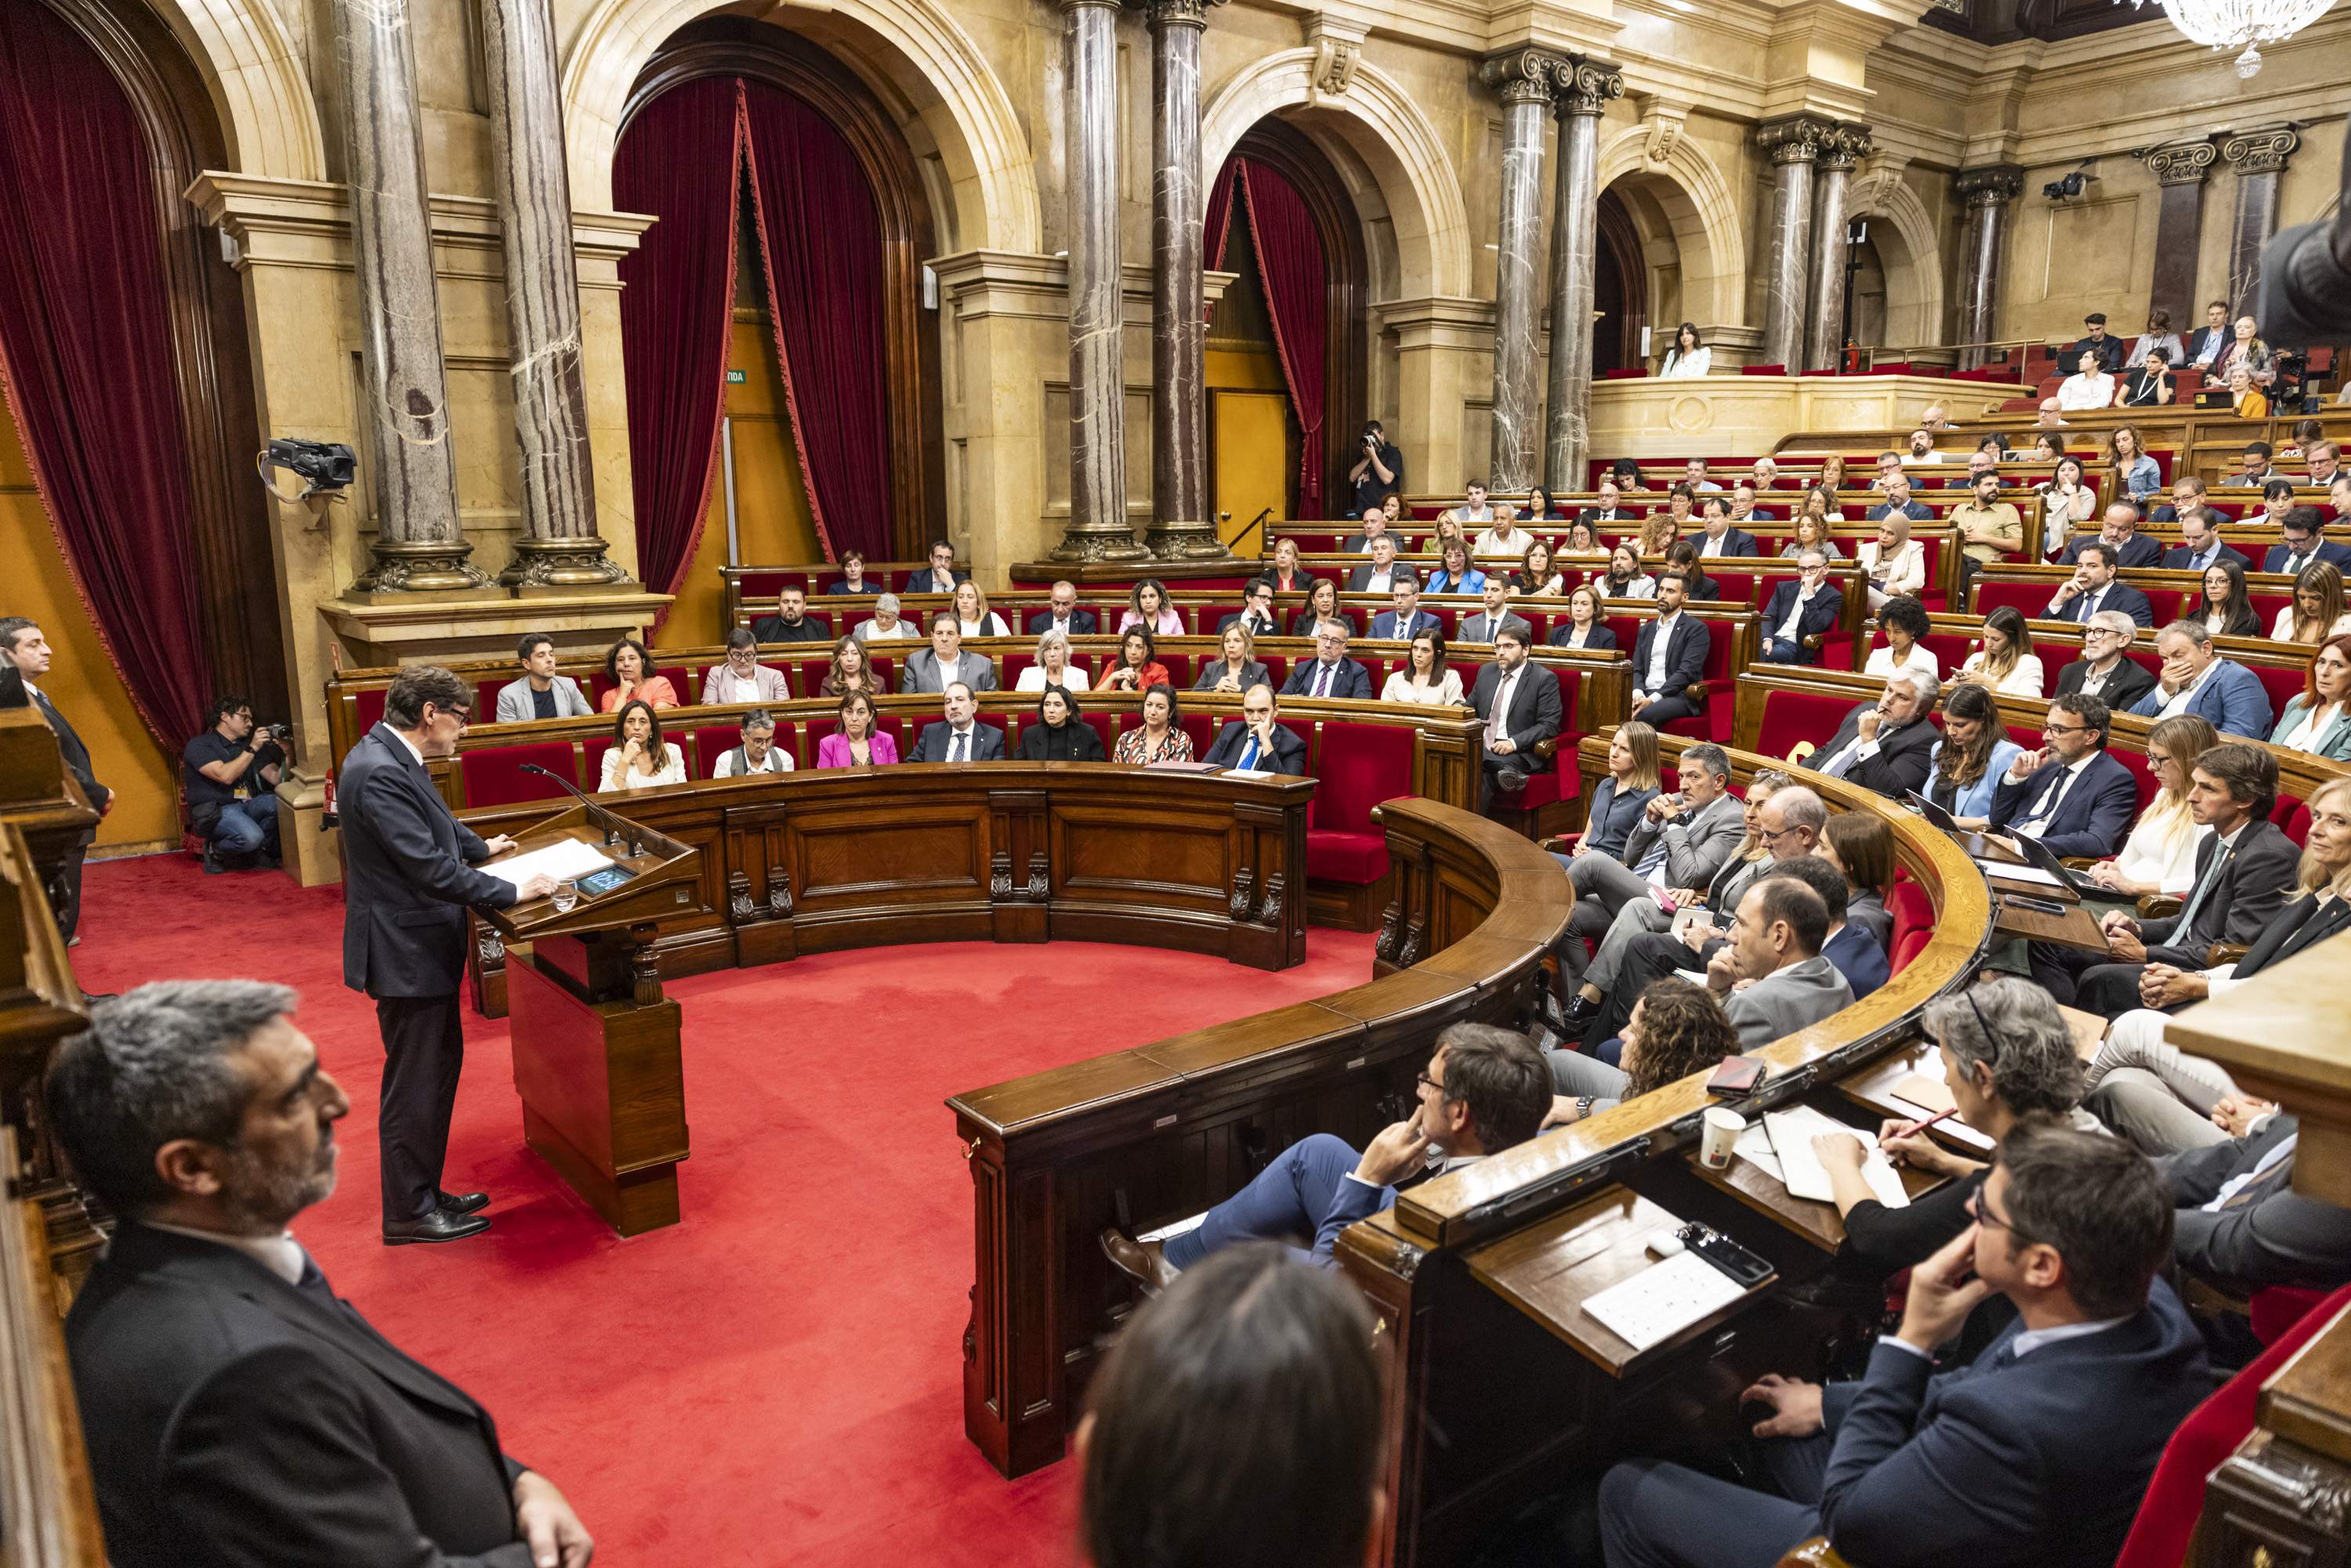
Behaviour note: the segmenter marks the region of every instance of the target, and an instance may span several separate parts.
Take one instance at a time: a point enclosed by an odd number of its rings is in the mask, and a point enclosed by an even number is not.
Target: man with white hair
[[[2116,712],[2126,710],[2156,686],[2156,675],[2127,655],[2139,629],[2130,615],[2117,610],[2102,610],[2092,614],[2083,627],[2083,657],[2067,664],[2060,671],[2055,695],[2078,695],[2097,697]]]
[[[1889,675],[1878,700],[1855,705],[1833,737],[1802,765],[1824,776],[1841,779],[1897,800],[1926,787],[1931,752],[1939,736],[1929,719],[1939,695],[1940,682],[1933,675],[1905,667]]]
[[[862,644],[877,640],[884,641],[916,638],[921,634],[911,621],[901,614],[901,601],[896,594],[885,592],[876,597],[874,617],[857,623],[852,634]]]
[[[2059,565],[2077,564],[2082,548],[2095,541],[2109,547],[2110,558],[2119,568],[2131,569],[2162,566],[2164,549],[2157,539],[2138,533],[2138,512],[2135,503],[2119,499],[2106,506],[2100,532],[2096,536],[2082,535],[2069,540],[2057,558]]]

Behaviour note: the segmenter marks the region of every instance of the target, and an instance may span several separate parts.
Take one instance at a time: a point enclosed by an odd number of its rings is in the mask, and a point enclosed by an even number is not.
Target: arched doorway
[[[1888,335],[1889,329],[1886,267],[1876,239],[1876,225],[1866,225],[1868,235],[1844,249],[1848,283],[1848,309],[1851,340],[1865,349],[1896,347]],[[1855,220],[1852,233],[1864,233],[1864,220]]]
[[[1641,331],[1646,324],[1646,272],[1637,232],[1621,197],[1614,190],[1603,192],[1597,202],[1598,222],[1595,262],[1592,371],[1594,376],[1641,364]]]

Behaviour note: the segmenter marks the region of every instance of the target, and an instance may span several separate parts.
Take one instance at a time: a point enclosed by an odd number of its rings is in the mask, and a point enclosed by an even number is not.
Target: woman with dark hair
[[[2309,668],[2304,689],[2288,703],[2271,737],[2272,746],[2341,761],[2351,761],[2351,634],[2337,634],[2327,639]]]
[[[1157,635],[1181,635],[1185,630],[1182,615],[1174,606],[1164,584],[1156,579],[1143,579],[1131,591],[1129,609],[1123,613],[1118,631],[1123,632],[1132,626],[1141,625]]]
[[[685,781],[684,756],[676,743],[664,741],[657,715],[652,705],[643,698],[631,698],[618,709],[613,744],[604,753],[600,790],[639,789]]]
[[[1290,631],[1292,637],[1312,637],[1315,627],[1323,621],[1343,619],[1338,607],[1338,591],[1334,579],[1321,579],[1314,581],[1309,592],[1306,608],[1293,619]]]
[[[1710,350],[1704,346],[1698,329],[1693,322],[1684,321],[1677,328],[1672,347],[1666,352],[1659,372],[1660,379],[1677,379],[1706,376],[1710,371]]]
[[[2135,427],[2122,424],[2110,433],[2108,451],[2116,483],[2114,494],[2126,496],[2145,507],[2147,497],[2154,496],[2162,486],[2160,469],[2155,458],[2147,453]]]
[[[1808,549],[1817,549],[1829,560],[1844,559],[1844,553],[1832,537],[1828,522],[1813,509],[1811,503],[1817,492],[1807,497],[1807,509],[1792,523],[1792,538],[1778,554],[1783,559],[1796,559]]]
[[[1447,594],[1452,595],[1481,593],[1488,575],[1471,563],[1468,545],[1460,538],[1447,538],[1440,548],[1441,562],[1438,570],[1431,573],[1423,591],[1429,595]]]
[[[1954,678],[1955,684],[1984,685],[1999,695],[2040,698],[2045,695],[2043,665],[2032,651],[2029,626],[2021,612],[2005,604],[1996,608],[1984,619],[1981,648],[1970,654]]]
[[[1553,570],[1553,553],[1550,546],[1537,539],[1523,553],[1520,569],[1510,577],[1512,596],[1554,597],[1563,590],[1563,575]]]
[[[837,699],[853,690],[864,692],[870,695],[883,695],[887,689],[886,683],[872,664],[863,646],[852,636],[844,635],[836,642],[828,674],[820,685],[820,695]]]
[[[1886,902],[1895,880],[1895,842],[1888,820],[1869,812],[1849,811],[1832,815],[1823,829],[1818,854],[1844,877],[1848,890],[1845,923],[1867,929],[1883,954],[1890,946],[1891,918]]]
[[[2252,606],[2242,562],[2224,553],[2203,571],[2200,605],[2196,616],[2215,635],[2259,637],[2262,632],[2257,612]]]
[[[622,636],[607,652],[607,673],[611,685],[599,700],[601,712],[612,713],[628,701],[642,700],[655,708],[674,708],[682,705],[669,678],[652,673],[650,655],[645,644],[632,636]]]
[[[1706,575],[1698,544],[1695,538],[1685,538],[1674,544],[1667,552],[1667,570],[1680,571],[1685,577],[1685,600],[1720,601],[1720,585],[1717,580]]]
[[[1589,521],[1577,520],[1568,527],[1559,553],[1575,555],[1603,555],[1606,553],[1594,525]]]
[[[1165,761],[1190,762],[1193,758],[1193,746],[1189,735],[1180,727],[1180,709],[1174,686],[1164,683],[1146,688],[1140,707],[1142,724],[1121,731],[1113,758],[1117,762],[1145,765]]]
[[[1941,678],[1939,661],[1920,641],[1931,632],[1931,622],[1922,604],[1916,599],[1904,594],[1888,599],[1878,612],[1879,624],[1886,639],[1886,645],[1874,649],[1865,664],[1865,674],[1884,677],[1902,668]]]
[[[1989,812],[1999,781],[2022,747],[2009,737],[1991,692],[1980,685],[1955,685],[1946,696],[1942,737],[1930,750],[1927,797],[1950,814],[1966,831],[1981,831],[1990,826]]]
[[[1614,649],[1618,644],[1614,631],[1599,622],[1603,605],[1601,589],[1590,582],[1577,585],[1568,595],[1568,615],[1551,631],[1547,643],[1553,647],[1573,649]]]
[[[1616,1066],[1576,1053],[1577,1083],[1594,1092],[1577,1095],[1555,1094],[1544,1130],[1571,1124],[1721,1063],[1725,1057],[1740,1055],[1740,1036],[1709,990],[1684,979],[1667,978],[1651,982],[1640,994],[1620,1035],[1621,1050]]]
[[[1075,761],[1096,762],[1106,760],[1105,747],[1098,732],[1081,718],[1079,707],[1069,691],[1059,685],[1046,687],[1039,702],[1035,721],[1023,727],[1019,741],[1019,758],[1031,761]]]
[[[854,690],[842,697],[838,708],[840,728],[820,739],[815,766],[820,768],[892,765],[900,761],[895,741],[889,733],[879,731],[872,701],[867,693]]]
[[[2086,525],[2095,514],[2097,503],[2096,490],[2087,483],[2085,465],[2078,457],[2064,455],[2057,458],[2053,477],[2043,491],[2043,538],[2041,554],[2053,557],[2078,528]]]
[[[1528,503],[1520,513],[1521,520],[1538,520],[1553,521],[1563,520],[1567,514],[1551,497],[1546,488],[1541,486],[1531,486]]]
[[[1616,481],[1621,490],[1636,491],[1646,488],[1636,462],[1629,457],[1621,457],[1612,462],[1608,473]]]
[[[1445,639],[1437,629],[1424,629],[1413,637],[1406,665],[1390,674],[1380,695],[1381,701],[1424,706],[1462,706],[1464,700],[1459,673],[1447,666]]]
[[[1116,690],[1137,691],[1155,685],[1170,685],[1172,679],[1165,666],[1155,660],[1155,640],[1150,632],[1139,625],[1127,628],[1121,635],[1118,656],[1095,685],[1096,691]]]

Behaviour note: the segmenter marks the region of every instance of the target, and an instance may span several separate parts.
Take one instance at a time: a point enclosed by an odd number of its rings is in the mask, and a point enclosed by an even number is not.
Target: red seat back
[[[1207,714],[1185,714],[1180,721],[1180,727],[1191,738],[1195,760],[1203,760],[1213,746],[1220,725],[1217,719]]]
[[[1115,744],[1115,715],[1106,711],[1087,711],[1081,714],[1082,720],[1093,728],[1101,737],[1105,758],[1113,753]]]
[[[362,737],[381,722],[384,715],[389,686],[359,689],[355,694],[354,705],[359,736]]]
[[[2143,810],[2160,788],[2142,751],[2121,747],[2110,747],[2110,753],[2130,771],[2137,790],[2137,809]]]
[[[2306,846],[2307,835],[2313,817],[2307,804],[2295,797],[2282,795],[2272,818],[2297,846]]]
[[[693,733],[689,752],[694,759],[694,769],[697,777],[707,779],[716,777],[716,765],[720,758],[741,743],[741,727],[734,724],[713,724],[698,727]],[[778,744],[788,741],[789,736],[779,736]]]
[[[2054,590],[2035,583],[1988,581],[1979,578],[1974,584],[1971,610],[1980,619],[1988,616],[1992,610],[2004,606],[2014,607],[2029,620],[2042,618]]]
[[[1413,747],[1418,732],[1414,727],[1332,721],[1322,724],[1315,768],[1317,781],[1310,824],[1317,828],[1355,831],[1372,831],[1371,809],[1378,803],[1412,793]]]
[[[459,753],[458,763],[465,800],[468,808],[505,805],[567,797],[558,779],[574,779],[575,758],[569,742],[551,741],[469,749]],[[527,763],[546,768],[557,777],[551,779],[520,770]]]
[[[1798,742],[1810,741],[1816,747],[1825,745],[1836,732],[1854,703],[1842,695],[1774,688],[1766,694],[1755,750],[1772,758],[1786,757]]]
[[[2307,671],[2293,666],[2249,665],[2262,684],[2268,696],[2273,716],[2283,714],[2287,705],[2302,694],[2307,680]]]

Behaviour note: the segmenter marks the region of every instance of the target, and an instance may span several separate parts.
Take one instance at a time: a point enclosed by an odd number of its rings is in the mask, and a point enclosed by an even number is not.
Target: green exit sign
[[[726,382],[731,385],[747,383],[747,373],[744,370],[729,368],[726,374]]]

